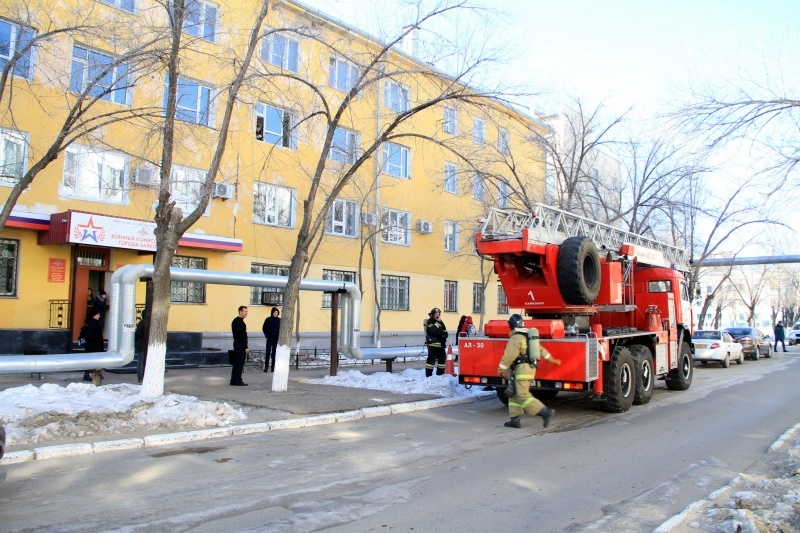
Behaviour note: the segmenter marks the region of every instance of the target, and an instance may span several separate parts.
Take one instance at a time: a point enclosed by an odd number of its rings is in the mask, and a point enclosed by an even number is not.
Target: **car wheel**
[[[758,351],[757,347],[752,356],[752,359],[755,361],[759,359],[759,349]]]
[[[773,349],[773,346],[769,344],[765,358],[771,358]]]
[[[724,368],[728,368],[730,364],[730,354],[726,354],[724,358],[721,362],[721,366]]]
[[[743,364],[745,359],[744,356],[744,354],[745,353],[741,352],[739,357],[737,361],[737,362],[739,365]]]

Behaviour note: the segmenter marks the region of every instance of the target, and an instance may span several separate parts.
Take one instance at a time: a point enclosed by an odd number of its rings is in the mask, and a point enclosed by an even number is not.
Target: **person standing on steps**
[[[527,413],[532,416],[539,416],[543,418],[543,426],[547,427],[555,411],[547,407],[530,393],[530,385],[535,377],[535,370],[540,358],[557,365],[561,366],[561,360],[552,357],[546,349],[539,345],[538,330],[532,327],[530,331],[524,327],[524,321],[521,315],[513,314],[508,320],[510,331],[510,337],[498,367],[498,373],[508,380],[514,380],[515,388],[513,397],[509,398],[508,408],[511,419],[504,424],[505,427],[521,428],[520,418],[523,413]]]
[[[238,316],[232,320],[231,327],[233,338],[234,358],[232,366],[230,386],[248,386],[242,380],[242,375],[248,351],[249,353],[247,330],[244,320],[247,316],[248,312],[247,306],[239,306],[238,311]]]
[[[446,355],[445,347],[448,335],[448,331],[440,318],[441,312],[440,308],[433,308],[429,314],[429,318],[425,321],[426,343],[428,347],[428,355],[425,368],[426,377],[431,377],[433,374],[433,369],[436,368],[436,375],[443,375],[445,371],[446,361],[447,353]]]
[[[789,352],[786,348],[785,341],[785,331],[783,326],[782,321],[778,321],[774,328],[774,335],[775,339],[774,344],[774,350],[778,352],[778,342],[780,342],[782,346],[783,352]]]
[[[264,359],[264,363],[263,372],[274,371],[275,366],[276,350],[279,336],[280,324],[280,310],[276,307],[272,307],[270,316],[265,319],[262,327],[262,331],[266,338],[266,349]]]

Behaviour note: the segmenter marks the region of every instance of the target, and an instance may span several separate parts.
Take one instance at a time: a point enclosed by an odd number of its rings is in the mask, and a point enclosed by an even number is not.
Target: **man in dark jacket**
[[[275,366],[276,350],[278,341],[280,326],[280,310],[276,307],[272,307],[270,316],[265,319],[262,327],[262,331],[266,338],[266,347],[263,372],[274,371]]]
[[[778,321],[778,322],[774,328],[774,334],[775,338],[774,345],[774,350],[777,351],[778,349],[778,342],[780,342],[783,348],[783,352],[787,352],[785,341],[785,331],[783,326],[782,321]]]
[[[443,375],[445,371],[446,359],[447,355],[445,349],[448,333],[446,328],[440,318],[441,312],[440,308],[433,308],[429,314],[429,319],[425,320],[426,343],[428,347],[428,355],[425,368],[426,377],[432,377],[434,367],[437,375]]]
[[[100,324],[101,312],[96,312],[89,316],[81,330],[81,336],[85,341],[84,346],[85,352],[101,352],[105,351],[102,325]],[[96,370],[85,370],[83,378],[84,381],[94,381],[92,373],[100,380],[103,376]]]
[[[247,306],[239,306],[238,311],[238,316],[234,318],[231,324],[231,328],[233,336],[233,348],[234,353],[230,383],[231,386],[248,386],[242,380],[242,375],[247,353],[249,352],[247,330],[244,320],[247,316],[248,312]]]

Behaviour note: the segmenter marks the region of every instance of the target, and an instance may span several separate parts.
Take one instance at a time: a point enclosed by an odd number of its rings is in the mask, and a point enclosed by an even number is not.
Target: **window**
[[[451,193],[457,193],[457,168],[455,164],[449,163],[445,163],[444,178],[444,191]]]
[[[480,314],[484,312],[484,288],[483,284],[479,283],[473,283],[472,300],[472,314]]]
[[[273,107],[269,105],[260,103],[256,105],[256,139],[278,146],[293,148],[297,148],[297,132],[296,128],[297,122],[296,116],[287,111]]]
[[[509,131],[504,128],[498,128],[498,150],[501,154],[506,155],[510,155],[510,138]]]
[[[19,257],[19,240],[0,239],[0,296],[13,297],[17,296],[17,281]]]
[[[380,305],[382,310],[409,310],[409,282],[410,278],[406,277],[386,275],[381,275],[381,286]]]
[[[383,208],[381,224],[382,226],[382,241],[388,243],[406,245],[410,244],[410,212],[402,211],[387,208]]]
[[[357,236],[358,205],[354,201],[342,199],[335,199],[326,217],[325,224],[325,233],[344,236],[353,237]]]
[[[667,280],[661,281],[652,281],[648,282],[648,292],[652,293],[656,293],[671,292],[672,290],[671,285],[671,281]]]
[[[198,282],[191,282],[171,281],[170,300],[173,303],[191,303],[196,304],[201,303],[205,303],[205,284]],[[206,259],[194,257],[180,256],[173,256],[172,266],[182,268],[202,270],[206,270]]]
[[[11,75],[29,79],[32,77],[32,48],[31,43],[35,36],[35,32],[4,20],[0,20],[0,69],[4,69],[17,53],[23,52],[16,60]]]
[[[127,166],[127,156],[119,152],[114,152],[106,150],[96,150],[86,146],[73,144],[65,150],[63,179],[60,193],[65,196],[76,197],[113,203],[122,203],[126,200]]]
[[[511,194],[510,187],[507,182],[500,180],[498,183],[498,207],[505,208],[509,207],[509,198]]]
[[[449,106],[445,106],[444,111],[443,128],[444,132],[453,135],[457,135],[457,112],[455,108]]]
[[[283,305],[283,289],[274,287],[251,287],[250,305],[272,305],[279,306]],[[251,273],[257,274],[288,277],[289,273],[289,266],[261,264],[253,263],[251,266]],[[270,302],[266,304],[261,303],[266,300]],[[267,293],[267,298],[262,296]]]
[[[451,252],[458,252],[458,223],[451,221],[445,221],[444,226],[444,249]]]
[[[134,13],[135,9],[135,5],[134,0],[99,0],[103,3],[122,10],[126,11],[130,13]]]
[[[390,109],[397,112],[404,112],[409,110],[410,106],[410,94],[409,89],[391,80],[386,80],[385,85],[384,98],[385,106]]]
[[[212,127],[213,122],[212,95],[212,89],[192,81],[181,77],[178,81],[176,119],[186,122]],[[163,106],[166,110],[168,87],[165,86]]]
[[[324,269],[323,272],[323,280],[328,280],[355,283],[355,272]],[[322,308],[330,309],[332,305],[332,295],[329,293],[323,293],[322,302]],[[339,300],[339,308],[341,305],[341,300]]]
[[[344,163],[352,164],[356,161],[357,148],[359,143],[358,136],[355,132],[349,131],[342,128],[337,128],[334,133],[332,143],[329,154],[329,158]]]
[[[473,187],[473,195],[474,199],[481,201],[485,201],[486,197],[486,185],[484,176],[479,173],[474,174]]]
[[[360,71],[358,67],[347,61],[331,57],[329,64],[329,86],[348,93],[356,84],[360,76]]]
[[[481,119],[473,118],[473,126],[472,135],[473,143],[476,144],[481,145],[485,144],[485,122]]]
[[[299,45],[299,41],[277,33],[272,33],[264,39],[262,50],[262,59],[268,63],[292,72],[298,72]]]
[[[509,314],[509,309],[508,302],[506,294],[503,289],[502,285],[497,285],[498,291],[497,303],[498,301],[497,310],[497,314]]]
[[[444,300],[443,307],[445,312],[457,312],[457,289],[458,283],[455,281],[444,280]]]
[[[88,87],[88,96],[95,97],[112,102],[124,105],[130,104],[128,87],[127,64],[113,65],[115,58],[105,54],[75,45],[73,49],[70,84],[70,90],[77,93],[83,93]]]
[[[403,146],[386,141],[383,145],[383,171],[395,177],[410,178],[411,174],[410,161],[411,157],[410,150]]]
[[[215,42],[215,33],[217,21],[218,7],[210,3],[198,0],[186,0],[186,11],[184,20],[183,31],[186,33],[210,42]]]
[[[287,227],[293,227],[294,221],[294,216],[295,194],[293,190],[288,188],[277,186],[263,182],[255,182],[254,187],[253,212],[253,221],[259,223],[269,225]]]
[[[26,166],[27,148],[27,138],[25,134],[12,130],[0,129],[0,184],[10,185],[13,186],[21,179],[25,171]]]
[[[172,198],[176,203],[176,206],[181,208],[185,214],[191,212],[199,205],[204,193],[204,185],[207,178],[207,172],[205,171],[179,165],[173,165],[171,170],[170,191]],[[209,215],[208,206],[204,215]]]

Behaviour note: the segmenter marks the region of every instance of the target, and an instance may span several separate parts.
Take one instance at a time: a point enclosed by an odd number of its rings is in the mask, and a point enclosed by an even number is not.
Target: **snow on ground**
[[[407,369],[400,373],[377,372],[370,375],[366,375],[356,370],[338,372],[337,376],[326,376],[322,378],[308,380],[309,383],[381,390],[402,394],[429,394],[444,397],[462,397],[479,396],[486,393],[479,388],[468,389],[458,383],[457,378],[449,375],[433,376],[426,378],[424,369]]]

